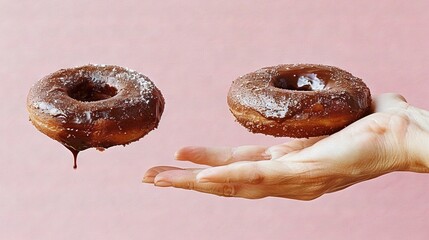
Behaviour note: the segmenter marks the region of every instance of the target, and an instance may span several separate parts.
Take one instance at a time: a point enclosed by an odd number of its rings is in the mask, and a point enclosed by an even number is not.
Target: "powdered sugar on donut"
[[[44,121],[55,124],[55,134],[50,132],[49,136],[59,141],[68,147],[77,150],[81,150],[91,147],[100,147],[107,148],[114,145],[126,144],[139,139],[158,126],[164,107],[164,100],[162,94],[148,77],[136,71],[118,66],[89,64],[84,66],[60,70],[47,76],[34,85],[30,91],[27,101],[27,106],[31,114],[30,118],[36,126],[45,126],[45,123],[38,123]]]
[[[346,71],[330,66],[314,64],[284,64],[271,67],[266,67],[240,77],[233,82],[229,91],[227,100],[231,111],[236,118],[238,122],[254,133],[262,133],[275,136],[304,137],[318,136],[332,133],[339,130],[368,113],[371,102],[371,95],[369,90],[362,80],[353,76]]]

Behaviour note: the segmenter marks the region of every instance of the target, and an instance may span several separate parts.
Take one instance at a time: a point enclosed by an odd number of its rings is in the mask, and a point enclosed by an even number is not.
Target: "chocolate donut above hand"
[[[88,65],[80,67],[60,70],[45,77],[36,83],[29,92],[27,100],[27,108],[31,121],[37,129],[51,138],[60,142],[74,154],[76,167],[76,157],[79,151],[94,147],[99,149],[103,149],[116,145],[124,145],[138,140],[157,127],[164,109],[164,99],[159,89],[143,74],[122,67],[109,65]]]
[[[371,95],[369,89],[362,80],[341,69],[331,66],[311,64],[286,64],[264,68],[240,77],[233,82],[229,91],[227,99],[230,110],[239,123],[254,133],[261,133],[281,137],[305,138],[332,134],[336,132],[369,113],[371,105]]]

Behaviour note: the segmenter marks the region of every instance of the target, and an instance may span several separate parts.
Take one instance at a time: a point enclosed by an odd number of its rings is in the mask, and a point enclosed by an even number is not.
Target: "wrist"
[[[407,135],[406,143],[409,157],[409,171],[425,173],[429,173],[429,112],[421,109],[410,107],[411,114],[410,119],[410,126],[409,131]]]

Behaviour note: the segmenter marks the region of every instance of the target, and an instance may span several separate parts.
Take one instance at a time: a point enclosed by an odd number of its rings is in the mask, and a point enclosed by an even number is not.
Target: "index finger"
[[[267,147],[262,146],[248,145],[249,146],[232,147],[205,147],[191,146],[182,148],[177,151],[175,155],[176,160],[182,160],[194,162],[194,163],[212,166],[221,166],[240,161],[250,161],[267,160],[271,159],[271,154],[267,153]]]

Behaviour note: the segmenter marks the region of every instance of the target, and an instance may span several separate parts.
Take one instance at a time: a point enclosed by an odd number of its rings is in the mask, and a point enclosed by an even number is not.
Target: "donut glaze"
[[[371,96],[370,91],[363,81],[348,72],[332,66],[309,64],[286,64],[264,68],[240,77],[233,82],[230,88],[227,99],[230,110],[239,123],[254,133],[261,133],[281,137],[305,138],[332,134],[336,132],[369,113],[371,104]]]
[[[45,77],[37,82],[30,90],[27,100],[27,107],[31,121],[38,130],[55,140],[59,141],[76,155],[80,151],[93,147],[102,149],[117,145],[124,145],[139,139],[157,127],[164,109],[164,99],[159,89],[143,74],[122,67],[110,65],[87,65],[80,67],[60,70]]]

